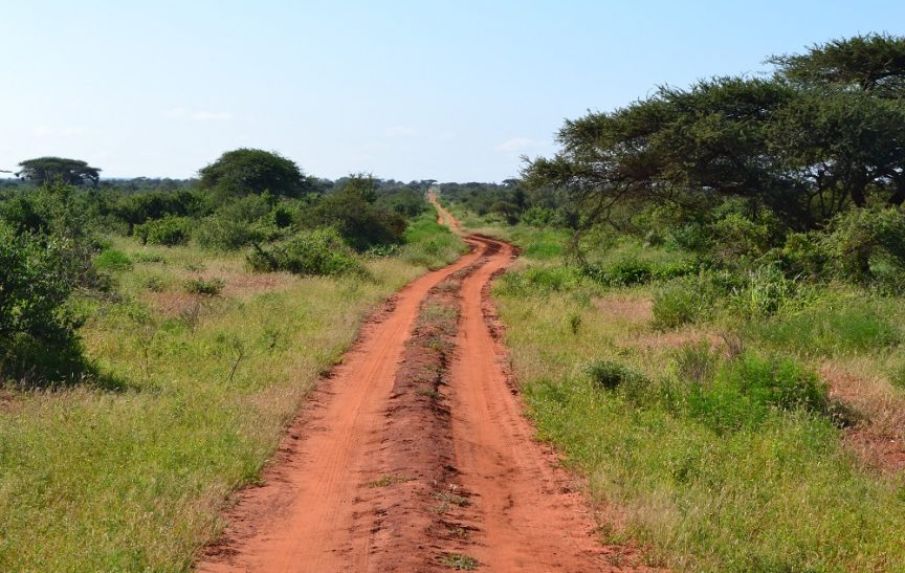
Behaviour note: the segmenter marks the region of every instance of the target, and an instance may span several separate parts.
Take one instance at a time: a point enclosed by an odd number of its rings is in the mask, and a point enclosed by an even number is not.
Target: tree
[[[255,149],[242,148],[224,153],[218,160],[200,170],[202,188],[212,189],[225,196],[240,196],[268,192],[277,196],[297,197],[309,190],[312,186],[308,178],[304,175],[295,162],[276,153]]]
[[[811,47],[805,54],[772,56],[768,61],[778,67],[778,75],[787,80],[809,86],[821,86],[839,89],[863,91],[886,97],[905,97],[905,38],[881,34],[870,34],[835,40]]]
[[[39,185],[43,185],[56,182],[71,185],[82,185],[89,182],[96,187],[99,181],[99,174],[101,169],[90,166],[84,161],[57,157],[40,157],[19,163],[20,170],[15,175],[20,178],[31,181]]]

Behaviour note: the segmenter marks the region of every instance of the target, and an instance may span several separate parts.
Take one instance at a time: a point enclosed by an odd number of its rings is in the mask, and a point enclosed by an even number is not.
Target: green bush
[[[191,294],[210,296],[216,296],[220,294],[226,283],[222,279],[216,278],[207,279],[199,278],[194,278],[186,281],[184,285],[185,290]]]
[[[95,267],[100,270],[115,271],[130,270],[133,266],[133,262],[129,256],[121,251],[113,249],[106,249],[96,256],[94,260]]]
[[[676,328],[685,324],[695,322],[708,307],[708,302],[694,282],[684,281],[668,285],[658,290],[654,295],[653,306],[654,326],[663,329]]]
[[[726,432],[759,425],[773,410],[802,411],[822,415],[830,414],[830,405],[826,388],[820,381],[816,373],[799,365],[791,359],[780,357],[761,357],[750,353],[724,363],[719,367],[711,383],[692,385],[688,400],[690,414],[718,432]]]
[[[862,284],[876,284],[900,292],[905,291],[905,211],[895,208],[880,209],[855,209],[842,214],[832,221],[823,244],[830,258],[832,269],[842,279]]]
[[[161,219],[149,221],[135,227],[135,233],[139,238],[143,244],[155,244],[167,246],[172,246],[186,244],[189,240],[194,222],[190,219],[182,217],[167,216]]]
[[[72,241],[51,237],[42,238],[14,232],[11,227],[0,221],[0,376],[32,382],[75,380],[83,371],[85,366],[75,328],[76,324],[66,305],[71,292],[78,283],[79,269],[73,266],[74,259],[69,252],[73,247]]]
[[[254,250],[246,257],[252,269],[259,272],[286,271],[301,275],[318,275],[363,274],[367,272],[335,229],[325,228],[300,233],[284,243],[267,248],[254,244]]]
[[[228,219],[218,215],[204,218],[198,225],[195,231],[194,236],[199,245],[206,248],[230,251],[239,249],[254,243],[263,242],[269,235],[258,225],[240,220]]]
[[[591,363],[587,368],[587,374],[595,384],[607,390],[613,390],[630,385],[642,385],[647,383],[646,377],[642,374],[632,370],[616,362],[607,360],[602,360]]]
[[[730,306],[747,317],[770,316],[795,299],[798,293],[798,282],[787,278],[783,272],[773,265],[764,265],[747,272],[742,286],[733,289],[730,298]]]

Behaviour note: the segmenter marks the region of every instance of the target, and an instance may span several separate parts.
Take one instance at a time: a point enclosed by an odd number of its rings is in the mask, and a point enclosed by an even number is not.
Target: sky
[[[396,180],[497,181],[519,175],[523,156],[550,155],[556,151],[556,133],[566,119],[615,108],[651,94],[660,85],[684,86],[708,76],[769,73],[762,61],[771,54],[796,52],[830,39],[870,32],[905,34],[905,2],[898,0],[764,0],[760,1],[590,0],[260,0],[102,1],[0,0],[3,26],[0,36],[0,170],[13,170],[20,160],[47,155],[75,157],[103,169],[103,177],[191,177],[229,148],[254,147],[277,152],[297,162],[307,174],[331,179],[358,172]]]

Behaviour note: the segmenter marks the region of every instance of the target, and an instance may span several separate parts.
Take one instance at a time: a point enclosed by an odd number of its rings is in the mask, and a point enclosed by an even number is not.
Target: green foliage
[[[525,172],[527,184],[536,188],[552,187],[564,193],[576,227],[584,230],[602,222],[622,223],[640,209],[666,203],[707,213],[724,198],[743,199],[751,213],[724,218],[709,230],[727,260],[739,250],[747,257],[756,256],[783,240],[780,233],[818,229],[838,213],[879,201],[895,206],[905,203],[905,108],[900,97],[905,91],[905,38],[867,35],[816,47],[807,54],[773,59],[780,68],[779,77],[773,79],[722,77],[699,82],[686,89],[662,87],[651,96],[609,113],[591,113],[580,119],[567,121],[559,135],[563,150],[554,157],[533,161]],[[687,246],[708,244],[708,237],[700,235],[701,221],[685,220],[691,225],[679,231],[676,241]],[[775,217],[782,226],[765,228],[756,214]]]
[[[133,267],[133,261],[129,256],[121,251],[114,249],[105,249],[93,259],[94,264],[97,269],[109,271],[119,271],[128,270]]]
[[[798,281],[787,278],[783,272],[773,265],[761,265],[747,272],[744,276],[740,286],[734,288],[729,299],[729,305],[733,310],[741,312],[743,316],[751,318],[756,317],[770,316],[795,300],[799,290]]]
[[[299,197],[310,188],[310,183],[294,162],[276,153],[255,149],[242,148],[224,153],[218,160],[200,170],[200,183],[202,188],[215,190],[221,197],[240,196],[268,192],[277,196]]]
[[[859,296],[850,297],[837,295],[825,297],[801,309],[791,309],[769,320],[748,324],[748,330],[751,335],[775,348],[807,355],[830,356],[886,349],[901,341],[902,335],[885,314],[871,301]]]
[[[44,185],[54,183],[59,183],[67,185],[81,185],[85,183],[90,183],[97,186],[101,169],[87,165],[85,161],[56,157],[42,157],[18,163],[21,169],[16,175],[21,178],[31,181],[39,185]]]
[[[557,266],[533,266],[518,272],[510,272],[503,275],[499,281],[497,289],[511,295],[525,296],[536,293],[564,291],[573,288],[581,282],[581,273],[572,266],[559,265]]]
[[[370,177],[357,176],[352,178],[339,190],[330,193],[323,197],[310,212],[305,213],[306,219],[303,224],[309,227],[334,227],[348,244],[358,251],[362,252],[377,245],[398,244],[402,242],[406,226],[406,220],[400,215],[376,204],[377,194],[376,182]]]
[[[638,386],[647,385],[649,382],[644,375],[636,371],[632,370],[617,362],[606,360],[599,360],[590,364],[587,368],[587,373],[593,382],[602,388],[608,390],[614,390],[628,386]]]
[[[862,284],[876,283],[888,289],[901,292],[905,291],[905,211],[899,208],[855,210],[841,215],[834,220],[822,244],[828,255],[832,269],[840,278]]]
[[[886,34],[866,34],[844,39],[839,39],[811,47],[806,54],[796,55],[774,56],[769,61],[778,66],[780,74],[793,81],[805,84],[815,84],[827,87],[874,92],[886,97],[900,97],[905,94],[905,38],[891,36]]]
[[[0,221],[0,376],[36,383],[70,381],[78,377],[84,370],[80,344],[75,332],[75,323],[65,304],[78,281],[78,269],[73,266],[73,259],[69,252],[73,247],[69,240],[57,238],[40,238],[24,234],[17,234],[7,225]]]
[[[712,305],[712,301],[698,287],[699,283],[687,281],[680,281],[668,285],[658,290],[655,294],[652,309],[655,327],[663,329],[669,329],[695,322]]]
[[[135,235],[140,239],[143,244],[151,244],[169,246],[182,245],[188,243],[193,225],[193,221],[183,217],[168,216],[161,219],[152,220],[135,227]]]
[[[404,236],[404,245],[399,251],[400,257],[408,263],[429,268],[438,268],[451,262],[465,251],[465,244],[452,233],[448,228],[437,223],[435,211],[431,210],[410,222],[406,229]]]
[[[735,431],[760,425],[774,409],[789,411],[800,410],[817,414],[829,414],[829,401],[827,391],[814,372],[802,367],[790,359],[779,357],[761,357],[751,354],[746,354],[727,362],[718,369],[712,382],[693,386],[688,399],[689,413],[717,432]]]
[[[199,277],[187,280],[184,284],[186,292],[197,295],[210,296],[216,296],[220,294],[225,286],[225,282],[219,278],[204,279]]]
[[[248,255],[247,259],[252,269],[259,272],[285,271],[300,275],[312,275],[325,276],[345,274],[363,274],[367,272],[337,232],[331,229],[318,229],[313,231],[302,232],[285,242],[269,248],[254,245],[254,250]]]

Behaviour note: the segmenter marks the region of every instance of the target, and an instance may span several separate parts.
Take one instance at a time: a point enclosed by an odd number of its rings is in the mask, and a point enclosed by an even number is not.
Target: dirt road
[[[579,494],[571,492],[569,476],[556,468],[553,454],[532,440],[532,429],[522,415],[520,401],[507,376],[505,352],[494,336],[496,325],[487,290],[493,277],[515,259],[512,246],[485,237],[467,236],[473,251],[450,266],[423,276],[407,286],[364,329],[359,340],[330,379],[323,380],[308,405],[298,417],[265,477],[263,486],[241,491],[237,505],[225,515],[228,525],[223,540],[205,551],[196,568],[203,572],[361,572],[478,570],[489,571],[583,572],[615,570],[608,556],[612,550],[598,545],[592,518]],[[441,209],[441,221],[454,226],[454,217]]]

